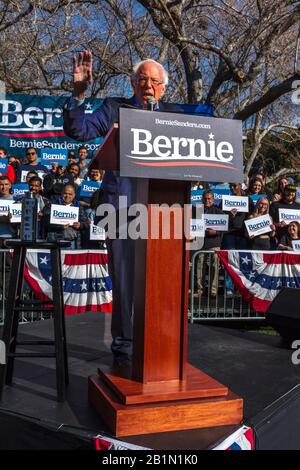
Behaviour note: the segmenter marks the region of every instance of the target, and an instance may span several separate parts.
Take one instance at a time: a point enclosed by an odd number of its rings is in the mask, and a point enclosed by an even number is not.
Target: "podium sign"
[[[133,177],[144,178],[172,179],[184,181],[212,181],[243,182],[243,174],[242,121],[177,114],[125,109],[120,108],[120,175]]]

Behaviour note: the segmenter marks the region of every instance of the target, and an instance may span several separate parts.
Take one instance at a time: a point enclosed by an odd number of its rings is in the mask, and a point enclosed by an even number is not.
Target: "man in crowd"
[[[88,170],[87,158],[88,154],[87,148],[85,146],[81,146],[78,150],[79,165],[80,169],[80,173],[79,177],[82,179],[83,179],[87,176]]]
[[[9,282],[9,278],[11,266],[11,258],[7,252],[0,252],[0,292],[5,294],[5,296],[7,295]],[[9,212],[8,214],[0,215],[0,248],[6,248],[4,243],[7,238],[11,238],[16,235],[16,230],[14,225],[10,223],[11,215]],[[13,201],[14,199],[11,193],[11,189],[12,185],[10,179],[6,176],[0,176],[0,205],[8,201]],[[5,286],[4,283],[4,278],[5,280]]]
[[[296,196],[297,190],[296,186],[290,184],[284,185],[282,200],[277,202],[273,202],[270,207],[270,215],[276,228],[276,236],[278,241],[285,235],[287,235],[287,231],[289,222],[279,221],[279,209],[287,209],[300,210],[300,203],[296,203]]]
[[[35,171],[40,175],[47,174],[48,170],[46,166],[39,164],[37,160],[38,159],[38,155],[36,149],[33,147],[29,147],[26,152],[26,158],[28,163],[24,164],[21,165],[17,173],[17,177],[16,179],[17,183],[25,182],[26,180],[26,176],[29,171]]]
[[[83,208],[79,206],[79,201],[76,200],[75,195],[75,187],[70,184],[65,184],[62,191],[61,196],[56,197],[58,199],[51,201],[55,204],[66,206],[79,207],[79,214],[78,221],[71,224],[60,225],[58,224],[50,224],[51,212],[51,204],[50,202],[46,204],[43,210],[42,225],[42,232],[46,234],[46,239],[50,241],[63,240],[67,240],[71,241],[71,245],[70,249],[76,249],[81,247],[81,238],[80,231],[89,229],[89,225]]]
[[[205,285],[206,269],[208,258],[209,255],[201,255],[196,259],[198,259],[196,271],[196,276],[197,290],[194,295],[198,299],[203,293]],[[218,258],[216,254],[212,254],[210,259],[209,282],[208,291],[208,295],[212,297],[216,297],[218,288]],[[220,249],[222,241],[222,232],[209,228],[205,229],[205,235],[204,244],[201,250],[213,250]],[[223,214],[222,210],[214,204],[214,195],[211,189],[203,192],[203,196],[204,214]]]
[[[118,115],[120,107],[135,107],[146,110],[149,99],[156,101],[155,109],[162,111],[178,110],[175,106],[160,101],[166,89],[168,81],[167,73],[160,64],[152,60],[146,60],[138,64],[134,69],[131,79],[134,95],[131,99],[119,98],[106,98],[101,107],[89,114],[84,113],[84,100],[87,89],[92,81],[92,55],[88,50],[79,54],[78,59],[74,57],[74,71],[73,75],[74,85],[73,97],[66,104],[64,110],[64,130],[67,135],[80,141],[87,141],[107,134],[113,124],[118,121]],[[108,239],[109,265],[109,272],[112,280],[113,292],[112,334],[113,340],[111,348],[114,355],[115,363],[119,365],[125,364],[131,361],[132,351],[132,327],[131,320],[133,296],[134,262],[134,250],[133,239]],[[126,196],[128,206],[136,202],[136,180],[132,178],[120,177],[119,172],[106,171],[102,184],[102,194],[101,203],[110,203],[118,210],[119,196]]]
[[[15,181],[15,171],[13,167],[9,162],[7,166],[7,171],[1,171],[0,169],[0,176],[7,176],[11,183],[13,184]],[[0,159],[7,159],[8,158],[6,148],[4,147],[0,147]],[[0,161],[1,163],[1,160]]]

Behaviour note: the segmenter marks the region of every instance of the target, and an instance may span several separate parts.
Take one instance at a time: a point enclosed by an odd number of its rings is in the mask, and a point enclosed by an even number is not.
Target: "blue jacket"
[[[118,122],[119,116],[119,107],[137,107],[135,103],[134,97],[129,99],[123,98],[107,98],[99,108],[92,113],[84,114],[84,104],[74,109],[68,110],[66,106],[64,108],[64,130],[67,135],[76,140],[83,141],[88,141],[107,134],[114,123]],[[127,205],[129,206],[136,202],[136,178],[121,177],[117,171],[106,171],[104,177],[101,188],[103,192],[102,194],[101,203],[109,203],[118,208],[118,196],[127,196]],[[159,101],[159,111],[163,111],[182,112],[177,105],[166,103]]]

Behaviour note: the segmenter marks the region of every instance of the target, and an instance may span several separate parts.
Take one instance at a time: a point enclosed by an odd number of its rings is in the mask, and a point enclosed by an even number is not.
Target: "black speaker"
[[[300,339],[300,289],[296,288],[283,288],[276,297],[269,307],[266,313],[266,321],[281,335],[283,339],[289,342],[289,343],[295,339]]]

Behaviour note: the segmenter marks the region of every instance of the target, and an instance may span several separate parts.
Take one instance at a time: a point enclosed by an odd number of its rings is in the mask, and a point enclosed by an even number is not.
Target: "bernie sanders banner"
[[[77,151],[79,146],[83,144],[67,137],[64,133],[63,128],[63,106],[66,100],[66,96],[38,96],[18,94],[7,94],[4,99],[0,99],[0,145],[6,148],[9,155],[24,157],[27,148],[32,147],[36,148],[38,151],[44,148],[61,150],[63,149]],[[88,150],[88,158],[92,157],[94,152],[99,146],[103,139],[97,139],[84,144]],[[100,105],[102,100],[98,99],[94,99],[85,101],[85,112],[90,113]]]

